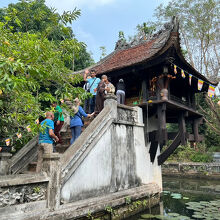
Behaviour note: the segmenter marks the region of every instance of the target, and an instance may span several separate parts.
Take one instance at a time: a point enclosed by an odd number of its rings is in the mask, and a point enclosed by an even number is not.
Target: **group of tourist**
[[[92,94],[91,98],[85,101],[84,108],[86,112],[98,114],[103,108],[104,106],[104,98],[106,94],[114,94],[115,92],[115,86],[111,83],[109,79],[106,75],[102,75],[101,80],[100,79],[96,77],[96,73],[95,70],[91,70],[90,75],[88,70],[86,70],[84,76],[84,81],[86,82],[84,86],[84,89]],[[117,98],[117,102],[120,104],[124,104],[125,100],[125,85],[123,79],[120,79],[116,86],[117,91],[116,94]]]
[[[115,94],[115,86],[111,83],[109,79],[106,75],[102,75],[101,79],[97,78],[95,70],[91,70],[90,75],[88,70],[86,70],[84,76],[85,86],[84,84],[84,89],[92,94],[91,98],[85,101],[84,105],[84,109],[79,105],[81,104],[79,99],[75,98],[72,106],[71,106],[74,116],[70,116],[71,139],[70,144],[72,145],[76,139],[80,136],[83,125],[82,117],[91,117],[100,113],[104,106],[104,97],[108,94]],[[53,103],[52,106],[56,113],[50,112],[46,112],[46,119],[41,122],[41,126],[44,130],[39,133],[38,161],[37,166],[37,172],[41,171],[43,158],[43,153],[49,153],[55,152],[54,142],[62,144],[62,140],[60,135],[60,131],[64,123],[64,119],[62,109],[57,103]],[[117,96],[117,102],[124,105],[125,99],[125,85],[123,79],[120,79],[116,86],[117,90],[116,94]]]

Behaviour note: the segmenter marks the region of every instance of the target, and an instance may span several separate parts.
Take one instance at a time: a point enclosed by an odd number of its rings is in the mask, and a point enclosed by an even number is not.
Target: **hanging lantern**
[[[6,146],[9,146],[10,144],[10,138],[9,138],[5,140],[6,144]]]
[[[26,128],[28,132],[31,132],[31,129],[29,124]]]
[[[22,135],[21,133],[18,133],[16,134],[19,139],[23,136]]]

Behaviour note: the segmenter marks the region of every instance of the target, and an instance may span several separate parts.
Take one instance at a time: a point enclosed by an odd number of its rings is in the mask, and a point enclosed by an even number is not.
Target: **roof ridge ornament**
[[[159,37],[159,36],[164,34],[167,33],[174,32],[178,32],[179,28],[179,22],[177,16],[173,16],[170,22],[165,23],[162,28],[155,33],[153,34],[151,34],[147,37],[140,34],[137,35],[132,41],[128,43],[126,40],[127,39],[120,39],[116,42],[115,49],[116,50],[122,50],[130,48],[141,44],[142,43],[147,42]]]

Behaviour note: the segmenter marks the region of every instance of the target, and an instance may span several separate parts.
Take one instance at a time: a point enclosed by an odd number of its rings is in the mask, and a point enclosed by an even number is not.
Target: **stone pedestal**
[[[5,175],[9,174],[9,159],[11,158],[12,154],[10,153],[5,152],[1,152],[0,155],[0,175]]]
[[[60,155],[57,153],[54,153],[50,154],[44,154],[43,159],[43,166],[42,171],[47,173],[50,178],[50,179],[47,190],[47,207],[52,211],[58,209],[60,205],[60,186],[61,174],[60,172],[61,168],[60,159]]]

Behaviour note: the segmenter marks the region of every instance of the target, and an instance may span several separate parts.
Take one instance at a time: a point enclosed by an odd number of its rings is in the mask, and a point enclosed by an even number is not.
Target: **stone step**
[[[63,139],[71,137],[71,130],[70,130],[66,132],[61,132],[60,134],[62,138]]]
[[[55,148],[57,153],[61,153],[61,154],[65,152],[68,148],[70,145],[70,143],[66,144],[64,144],[60,145],[62,144],[57,144]]]
[[[60,145],[66,145],[70,144],[71,136],[67,138],[62,138],[62,144]]]
[[[27,171],[32,172],[36,172],[37,162],[32,162],[28,164],[28,168]]]
[[[61,132],[60,134],[62,138],[62,142],[63,142],[62,144],[58,144],[55,146],[56,152],[62,154],[67,150],[70,145],[71,135],[71,131],[70,127],[68,127],[66,132]],[[37,171],[36,170],[37,162],[33,162],[29,164],[28,167],[27,171],[24,172],[28,173],[32,173]],[[90,118],[84,118],[84,126],[82,128],[82,132],[87,128],[94,118],[93,116],[92,118],[88,119]]]

